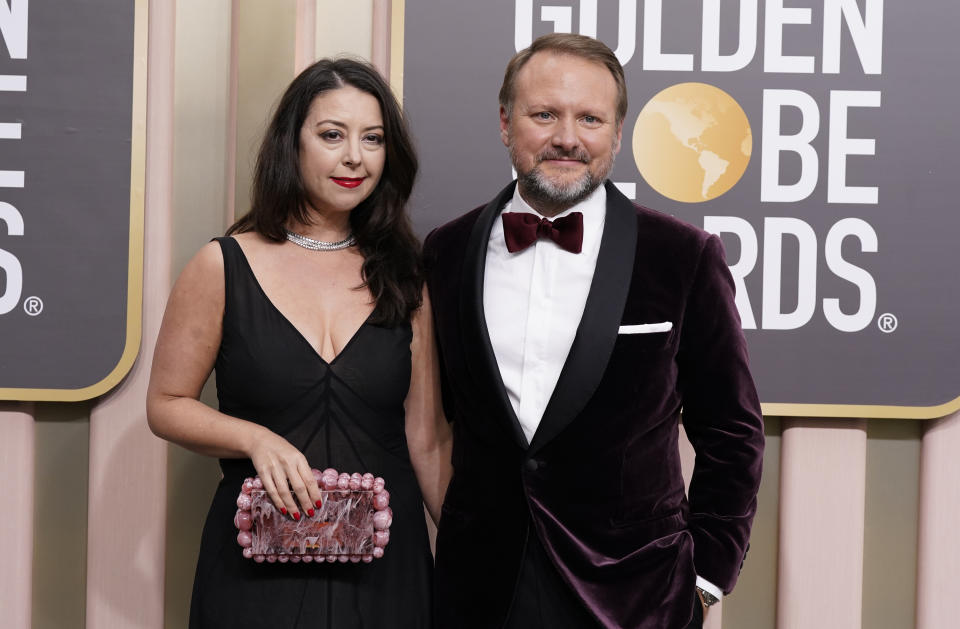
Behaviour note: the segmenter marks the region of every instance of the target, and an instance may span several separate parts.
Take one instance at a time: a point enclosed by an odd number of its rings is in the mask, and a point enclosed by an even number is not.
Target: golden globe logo
[[[11,60],[23,60],[27,58],[28,15],[26,2],[13,2],[8,8],[7,3],[0,4],[0,32]],[[13,253],[0,248],[0,275],[5,276],[4,287],[0,295],[0,315],[6,314],[16,307],[21,297],[23,278],[22,266],[19,260]],[[0,221],[5,224],[7,236],[24,236],[24,219],[20,211],[13,204],[0,200]],[[23,75],[0,74],[0,93],[9,92],[25,92],[27,88],[27,77]],[[0,170],[0,190],[13,189],[22,189],[24,185],[24,172],[20,170]],[[22,122],[0,121],[0,141],[21,141],[22,131]]]
[[[672,86],[656,94],[642,109],[635,124],[632,140],[633,153],[639,173],[651,187],[664,196],[676,201],[694,203],[711,200],[725,193],[740,180],[750,160],[753,142],[750,124],[742,108],[731,96],[719,88],[702,83],[690,82]]]
[[[487,123],[496,117],[490,103],[507,57],[548,32],[577,32],[606,42],[624,68],[630,107],[623,120],[620,152],[610,179],[626,197],[721,236],[752,361],[763,377],[757,387],[769,413],[840,416],[934,417],[958,410],[957,374],[949,357],[960,301],[943,297],[956,294],[951,221],[957,215],[949,164],[959,130],[948,123],[956,85],[951,43],[960,20],[960,4],[941,0],[923,4],[874,0],[603,0],[510,0],[504,3],[480,3],[465,21],[461,4],[411,0],[393,14],[405,57],[394,75],[419,136],[424,160],[417,220],[421,232],[454,218],[463,209],[484,200],[508,177],[510,162]],[[744,120],[729,100],[710,85],[727,92],[747,116]],[[728,137],[717,136],[720,129],[736,130]]]
[[[728,263],[736,286],[736,302],[744,329],[790,330],[806,326],[820,307],[827,322],[837,331],[856,332],[865,329],[876,315],[877,287],[872,274],[844,258],[843,245],[847,238],[859,240],[861,254],[878,252],[878,236],[870,224],[860,218],[842,218],[829,229],[821,247],[828,271],[856,287],[859,298],[855,309],[842,310],[837,295],[818,296],[817,279],[821,244],[812,226],[798,217],[765,217],[760,234],[745,218],[728,215],[704,215],[703,229],[738,240],[739,258]],[[684,82],[661,90],[644,105],[633,127],[632,148],[638,172],[652,189],[670,200],[686,203],[699,203],[715,199],[737,185],[747,168],[753,151],[753,131],[743,108],[727,92],[706,83]],[[817,157],[811,145],[813,125],[819,126],[817,106],[808,95],[792,90],[764,90],[764,122],[762,126],[761,200],[768,202],[796,202],[797,189],[803,187],[802,198],[808,197],[817,183]],[[847,138],[846,114],[851,106],[874,106],[878,92],[832,92],[831,97],[830,150],[828,156],[828,203],[837,195],[849,203],[857,199],[876,204],[875,189],[845,185],[845,154],[872,154],[874,142]],[[795,307],[788,309],[784,295],[784,242],[793,239],[797,246]],[[781,184],[780,153],[799,154],[803,171],[797,183]],[[779,122],[782,108],[794,107],[802,113],[801,133],[784,136]],[[762,274],[759,322],[745,279],[756,271]]]
[[[758,201],[774,215],[745,218],[743,205],[729,207],[721,199],[701,218],[704,230],[738,241],[739,259],[727,261],[737,289],[737,303],[744,329],[795,330],[812,322],[819,311],[830,326],[841,333],[863,331],[875,320],[878,289],[872,273],[863,266],[879,248],[879,235],[864,218],[841,216],[831,227],[809,221],[809,208],[823,205],[816,195],[824,193],[826,205],[878,205],[878,185],[856,185],[857,176],[848,177],[848,160],[876,155],[875,139],[849,133],[848,118],[881,105],[880,90],[830,89],[828,97],[798,89],[761,88],[755,135],[740,103],[721,89],[701,82],[680,82],[657,93],[646,103],[633,126],[632,149],[638,173],[652,189],[670,201],[692,204],[715,200],[737,185],[750,163],[756,134],[759,172]],[[701,19],[690,19],[690,7],[658,0],[621,0],[605,4],[608,43],[629,76],[631,72],[712,73],[742,72],[784,75],[821,74],[847,80],[841,73],[841,49],[855,52],[863,76],[880,77],[883,53],[883,0],[831,0],[818,7],[785,7],[783,0],[766,0],[761,20],[758,0],[742,0],[733,34],[736,48],[721,51],[721,34],[729,29],[719,0],[703,0]],[[514,0],[514,44],[517,52],[532,43],[535,21],[551,23],[553,32],[573,32],[597,38],[600,24],[600,3],[593,0],[544,4],[530,0]],[[820,57],[788,53],[785,32],[794,37],[805,30],[807,52],[820,50]],[[614,181],[626,197],[637,198],[635,181]],[[760,274],[759,291],[748,292],[746,279]],[[800,130],[785,129],[782,121],[798,115]],[[700,40],[699,54],[679,43]],[[826,270],[842,283],[817,280]],[[609,26],[615,4],[615,40]],[[742,98],[757,98],[757,91],[738,94]],[[826,134],[826,148],[817,138]]]
[[[0,0],[0,145],[5,150],[0,165],[0,400],[38,400],[77,401],[103,395],[121,381],[136,360],[140,345],[146,97],[147,2],[115,0],[73,4],[67,21],[60,3]]]

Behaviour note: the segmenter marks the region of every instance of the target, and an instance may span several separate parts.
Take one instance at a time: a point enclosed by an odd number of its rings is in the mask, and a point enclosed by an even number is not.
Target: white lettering
[[[28,0],[1,0],[0,5],[0,32],[5,42],[10,58],[15,59],[26,59],[28,45]]]
[[[637,9],[637,0],[620,0],[618,15],[618,45],[614,52],[621,64],[625,66],[632,57],[635,51],[636,37]]]
[[[0,91],[7,92],[25,92],[27,89],[27,77],[24,75],[0,75]]]
[[[543,6],[541,9],[541,20],[545,22],[553,22],[554,26],[554,32],[559,33],[572,33],[572,10],[570,7],[550,6]]]
[[[874,253],[878,251],[878,238],[873,228],[863,220],[855,218],[846,218],[837,222],[829,231],[825,243],[825,257],[828,268],[837,276],[848,281],[858,287],[860,294],[860,305],[855,313],[848,315],[841,312],[838,298],[828,298],[823,300],[823,308],[826,319],[835,329],[845,332],[855,332],[866,328],[873,319],[876,310],[877,292],[873,277],[865,270],[842,259],[842,242],[848,236],[856,236],[861,242],[861,251]]]
[[[819,109],[813,98],[804,92],[793,90],[766,89],[763,93],[763,109],[761,163],[761,202],[795,202],[807,198],[813,191],[817,183],[819,163],[817,153],[810,143],[818,134],[820,121]],[[796,183],[784,185],[780,184],[780,153],[786,151],[795,152],[801,159],[800,176]],[[802,122],[800,130],[794,135],[781,135],[781,109],[789,105],[800,110]]]
[[[817,306],[818,239],[810,225],[797,218],[767,217],[764,224],[762,284],[762,329],[785,330],[800,328],[811,321]],[[837,277],[853,284],[859,291],[859,303],[854,313],[843,313],[838,298],[824,298],[822,302],[825,319],[835,329],[842,332],[856,332],[868,327],[876,314],[877,292],[875,281],[869,272],[843,259],[842,248],[844,240],[849,236],[859,238],[862,252],[876,253],[878,249],[878,236],[869,224],[859,218],[845,218],[833,225],[827,234],[824,251],[827,267]],[[751,224],[742,218],[733,216],[704,216],[704,230],[714,234],[733,234],[739,239],[741,256],[729,269],[734,281],[736,303],[744,329],[756,329],[757,325],[746,287],[746,279],[756,266],[758,254],[758,237]],[[782,301],[783,283],[783,240],[788,235],[795,238],[799,244],[797,290],[797,305],[793,312],[784,313]]]
[[[875,140],[871,138],[867,139],[847,137],[848,109],[852,107],[880,107],[881,95],[879,91],[832,91],[830,103],[830,123],[828,170],[828,203],[837,203],[878,204],[878,188],[874,186],[846,186],[846,159],[848,155],[875,155]]]
[[[528,47],[532,41],[533,25],[533,0],[516,0],[515,9],[515,50],[518,52]]]
[[[0,170],[0,188],[24,188],[24,171],[8,170]]]
[[[788,0],[764,0],[764,21],[761,26],[758,18],[759,0],[737,0],[739,15],[736,50],[729,54],[720,54],[721,15],[731,14],[731,0],[702,0],[700,70],[710,72],[733,72],[747,67],[756,55],[761,28],[763,37],[763,72],[771,73],[814,74],[818,61],[815,55],[789,55],[784,52],[785,31],[788,26],[811,26],[815,23],[813,7],[784,6]],[[821,71],[825,74],[839,74],[844,24],[854,46],[864,74],[881,75],[883,46],[884,0],[823,0],[823,14]],[[643,69],[654,71],[694,71],[694,53],[664,53],[664,39],[670,42],[688,39],[671,26],[664,34],[663,0],[643,0]],[[634,55],[637,37],[637,0],[619,0],[616,56],[624,66]],[[522,50],[532,43],[534,28],[534,0],[515,0],[514,44],[516,51]],[[22,50],[26,51],[26,0],[6,0],[13,2],[14,9],[5,9],[0,1],[0,16],[11,51],[20,44],[14,23],[23,23]],[[573,32],[573,8],[571,3],[564,5],[541,5],[538,19],[551,24],[554,32]],[[578,33],[596,38],[598,29],[598,0],[579,0]],[[687,28],[696,27],[696,20],[682,20]],[[815,35],[803,41],[816,40]]]
[[[765,7],[764,72],[803,73],[814,73],[814,58],[810,56],[788,56],[783,54],[783,29],[786,24],[793,24],[806,25],[810,24],[812,11],[809,7],[785,8],[782,0],[767,0]]]
[[[740,256],[737,262],[729,267],[735,286],[735,303],[739,312],[743,329],[756,329],[756,323],[745,284],[745,278],[752,271],[756,264],[758,256],[758,243],[756,234],[749,222],[742,218],[731,216],[704,216],[704,230],[713,234],[732,233],[738,237],[740,244]]]
[[[817,244],[815,233],[809,225],[800,219],[785,217],[765,217],[764,238],[762,315],[762,324],[764,329],[786,330],[799,328],[810,321],[816,308]],[[794,236],[799,243],[797,307],[790,313],[782,312],[781,294],[782,282],[782,239],[787,234]]]
[[[22,131],[22,127],[21,123],[0,123],[0,139],[15,139],[17,140],[21,139]]]
[[[662,53],[662,0],[645,0],[644,7],[644,17],[643,70],[672,71],[692,71],[694,67],[692,54]]]
[[[630,200],[636,200],[636,183],[632,182],[613,182],[619,191]]]
[[[883,0],[866,0],[864,15],[860,14],[856,0],[829,0],[824,3],[823,63],[822,71],[826,74],[839,74],[841,49],[841,21],[845,21],[857,52],[864,74],[880,74],[882,65],[883,5]]]
[[[597,33],[597,0],[580,0],[579,23],[579,31],[581,35],[596,38]]]
[[[747,66],[756,53],[757,33],[757,0],[740,0],[739,42],[736,52],[730,55],[720,55],[720,28],[721,0],[703,0],[703,20],[701,69],[705,71],[730,72],[739,70]]]
[[[18,259],[10,252],[0,249],[0,268],[4,273],[6,278],[4,291],[0,296],[0,315],[10,312],[19,302],[22,291],[22,268]],[[21,215],[15,207],[8,203],[0,202],[0,219],[6,223],[8,236],[22,236],[24,232],[24,223]]]
[[[7,227],[7,234],[10,236],[24,236],[24,223],[21,213],[12,205],[5,202],[0,202],[0,219],[6,223]]]
[[[614,52],[621,64],[625,66],[634,54],[636,42],[637,0],[619,0],[618,44]],[[531,45],[533,37],[533,0],[515,0],[515,22],[514,43],[517,53]],[[547,5],[541,7],[541,21],[554,23],[554,32],[572,32],[572,8],[563,6]],[[579,15],[579,33],[591,37],[597,37],[597,0],[581,0]]]

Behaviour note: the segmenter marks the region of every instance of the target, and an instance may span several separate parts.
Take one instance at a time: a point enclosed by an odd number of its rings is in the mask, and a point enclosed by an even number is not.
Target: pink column
[[[92,408],[90,420],[90,473],[86,629],[161,629],[163,625],[166,500],[166,445],[150,433],[145,418],[145,397],[154,346],[170,284],[170,260],[175,3],[164,0],[149,1],[149,51],[147,57],[136,61],[148,68],[146,148],[143,338],[140,356],[126,379]],[[138,20],[142,19],[147,0],[137,0]]]
[[[229,85],[227,118],[225,180],[226,200],[224,210],[224,224],[227,229],[236,219],[236,186],[238,115],[239,74],[239,0],[232,0],[231,5],[229,80]]]
[[[0,478],[4,479],[3,515],[0,519],[0,538],[3,544],[3,561],[0,567],[0,607],[3,626],[9,629],[27,629],[31,628],[34,501],[35,449],[35,430],[32,403],[0,402]]]
[[[815,419],[784,420],[781,457],[780,512],[780,552],[777,621],[777,629],[857,629],[861,627],[866,446],[866,424],[865,420]]]
[[[921,453],[919,535],[917,591],[917,616],[916,629],[938,629],[957,626],[957,593],[960,589],[960,542],[957,537],[960,532],[960,411],[946,418],[930,421],[924,433]]]
[[[295,54],[295,75],[300,72],[316,60],[316,32],[317,0],[297,0],[296,13]]]
[[[391,5],[390,0],[374,0],[372,10],[372,62],[382,75],[389,78],[390,74],[391,22],[392,18]]]

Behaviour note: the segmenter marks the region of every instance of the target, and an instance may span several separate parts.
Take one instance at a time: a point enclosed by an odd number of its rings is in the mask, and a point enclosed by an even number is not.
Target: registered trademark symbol
[[[24,311],[30,316],[38,316],[43,310],[44,305],[42,300],[38,297],[32,296],[24,300],[23,307]]]
[[[884,313],[878,317],[878,326],[881,331],[885,333],[892,333],[898,328],[898,321],[896,316],[890,313]]]

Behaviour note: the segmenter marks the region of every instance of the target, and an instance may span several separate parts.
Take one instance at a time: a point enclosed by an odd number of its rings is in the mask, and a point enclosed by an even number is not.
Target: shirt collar
[[[583,216],[585,230],[592,230],[603,227],[606,209],[606,192],[605,185],[601,184],[586,198],[574,206],[556,215],[552,219],[560,218],[579,211]],[[541,218],[544,216],[532,208],[522,197],[517,184],[512,198],[503,211],[531,213]]]

